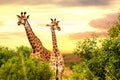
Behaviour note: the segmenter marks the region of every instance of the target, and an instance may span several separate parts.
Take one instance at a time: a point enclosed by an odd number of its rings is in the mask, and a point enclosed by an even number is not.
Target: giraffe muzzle
[[[60,31],[62,29],[59,27],[57,27],[58,31]]]
[[[16,24],[20,25],[22,23],[19,22]]]
[[[46,24],[46,26],[50,26],[50,24]]]

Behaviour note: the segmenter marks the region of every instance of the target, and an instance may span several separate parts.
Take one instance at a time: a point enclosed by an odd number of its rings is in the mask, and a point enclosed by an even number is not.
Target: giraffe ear
[[[28,19],[30,15],[28,15],[27,18]]]
[[[46,24],[46,26],[50,26],[50,24]]]
[[[19,17],[21,16],[17,15],[18,18],[21,18]]]
[[[52,21],[53,21],[52,17],[51,20]]]
[[[57,21],[58,24],[60,21]]]

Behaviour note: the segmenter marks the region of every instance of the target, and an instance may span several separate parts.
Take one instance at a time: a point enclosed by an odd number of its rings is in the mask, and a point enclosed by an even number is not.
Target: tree
[[[0,68],[1,66],[1,65],[6,63],[8,60],[14,56],[16,56],[16,52],[15,51],[10,49],[6,47],[0,47]]]
[[[98,44],[100,43],[94,39],[93,40],[89,39],[82,41],[84,42],[79,41],[76,48],[75,49],[74,54],[81,55],[79,56],[83,58],[83,62],[81,62],[81,64],[73,66],[74,75],[79,74],[79,76],[81,76],[90,80],[116,80],[120,79],[120,66],[119,68],[120,64],[120,18],[109,31],[108,31],[110,35],[110,38],[105,39],[101,42],[101,46],[97,45]]]
[[[29,58],[31,51],[32,50],[28,47],[24,46],[21,46],[16,48],[18,50],[15,52],[20,53],[22,53],[24,57]]]
[[[30,52],[30,48],[22,46],[20,47],[18,47],[17,50],[12,50],[4,47],[0,47],[0,80],[49,80],[52,75],[52,72],[49,67],[48,63],[46,63],[42,64],[39,59],[31,59],[29,58]]]
[[[120,12],[118,18],[118,19],[110,30],[108,31],[111,38],[116,38],[116,37],[120,36]],[[120,37],[119,37],[119,38],[120,38]]]

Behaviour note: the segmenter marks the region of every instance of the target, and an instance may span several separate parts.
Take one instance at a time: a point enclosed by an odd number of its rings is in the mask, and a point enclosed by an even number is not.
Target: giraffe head
[[[26,20],[30,17],[28,16],[30,15],[26,16],[26,12],[21,12],[21,15],[17,15],[18,19],[18,24],[17,22],[18,25],[22,24],[25,25]]]
[[[46,25],[49,26],[50,26],[52,30],[56,30],[60,31],[61,29],[58,24],[59,22],[60,21],[56,21],[56,17],[53,21],[53,19],[51,19],[51,23]]]

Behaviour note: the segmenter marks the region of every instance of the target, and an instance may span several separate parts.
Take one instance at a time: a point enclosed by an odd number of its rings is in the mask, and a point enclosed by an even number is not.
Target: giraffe
[[[17,15],[18,19],[18,25],[24,25],[24,26],[26,33],[27,37],[32,48],[31,55],[30,53],[30,58],[36,58],[41,59],[39,60],[43,63],[47,61],[49,62],[50,58],[51,52],[45,48],[42,44],[42,43],[39,38],[35,35],[28,21],[29,16],[30,15],[26,16],[26,12],[21,12],[21,15]]]
[[[59,50],[57,45],[57,41],[55,31],[56,30],[60,31],[61,30],[58,24],[60,22],[55,20],[57,19],[52,20],[54,19],[51,19],[52,22],[49,24],[46,25],[49,26],[50,26],[52,37],[53,53],[52,51],[50,59],[50,64],[51,70],[52,68],[55,72],[55,74],[56,80],[62,80],[62,75],[64,71],[64,60],[62,55]]]

